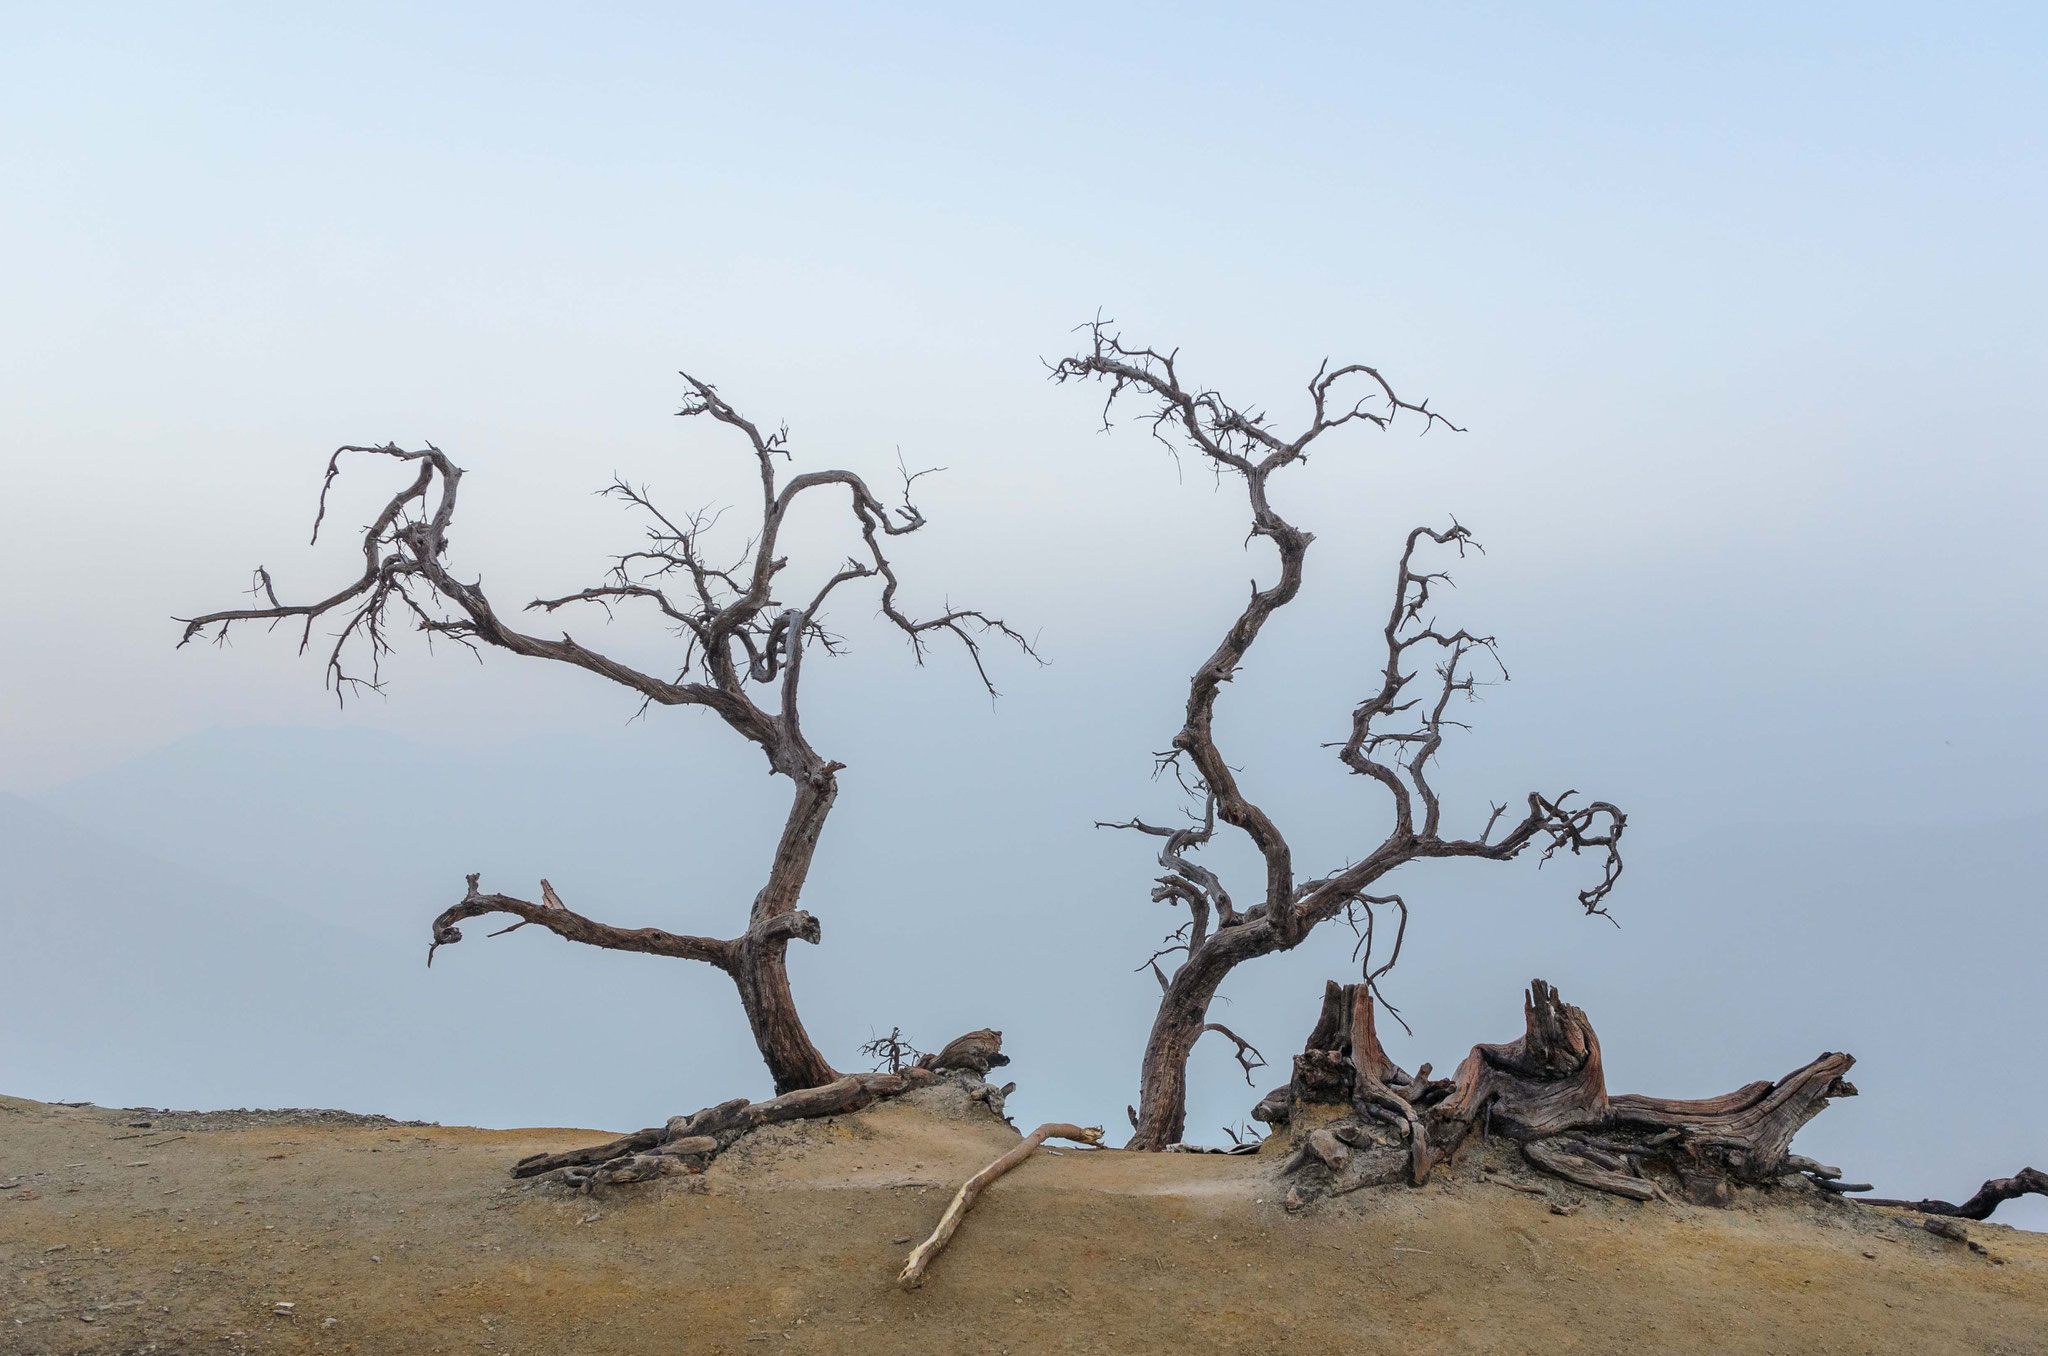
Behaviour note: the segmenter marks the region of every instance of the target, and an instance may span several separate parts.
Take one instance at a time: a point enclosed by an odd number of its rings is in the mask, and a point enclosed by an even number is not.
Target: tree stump
[[[1397,1136],[1406,1153],[1359,1153],[1350,1161],[1359,1170],[1339,1190],[1404,1179],[1419,1186],[1479,1128],[1517,1143],[1531,1167],[1583,1187],[1638,1200],[1669,1199],[1667,1187],[1701,1203],[1726,1204],[1732,1185],[1766,1186],[1796,1174],[1838,1192],[1840,1173],[1789,1153],[1793,1136],[1834,1097],[1856,1095],[1844,1076],[1855,1060],[1845,1053],[1827,1052],[1776,1082],[1757,1082],[1719,1097],[1691,1101],[1608,1093],[1597,1035],[1587,1015],[1538,978],[1525,993],[1523,1034],[1511,1043],[1475,1045],[1450,1080],[1431,1080],[1427,1064],[1410,1076],[1387,1056],[1377,1037],[1374,999],[1368,985],[1326,985],[1322,1007],[1288,1085],[1269,1093],[1252,1115],[1277,1126],[1296,1120],[1301,1109],[1320,1104],[1348,1105],[1356,1119],[1328,1132],[1351,1143],[1375,1124]],[[1304,1149],[1289,1170],[1320,1164],[1334,1180],[1344,1165]],[[2012,1194],[2038,1186],[2014,1179]],[[1996,1196],[2003,1183],[1978,1194]]]

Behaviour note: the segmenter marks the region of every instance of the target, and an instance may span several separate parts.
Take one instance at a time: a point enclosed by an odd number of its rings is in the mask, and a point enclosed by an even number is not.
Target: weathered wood
[[[591,1147],[558,1153],[544,1153],[527,1156],[513,1166],[512,1175],[518,1178],[537,1176],[556,1169],[600,1162],[648,1150],[661,1143],[667,1133],[663,1127],[646,1129]]]
[[[1363,1115],[1400,1128],[1408,1146],[1407,1178],[1418,1186],[1480,1126],[1519,1143],[1533,1166],[1581,1185],[1643,1201],[1666,1197],[1646,1168],[1667,1172],[1693,1200],[1726,1204],[1731,1183],[1767,1185],[1788,1174],[1803,1173],[1838,1193],[1858,1188],[1838,1181],[1841,1171],[1790,1153],[1791,1138],[1833,1098],[1857,1092],[1844,1077],[1854,1058],[1831,1051],[1774,1083],[1757,1082],[1718,1097],[1690,1100],[1607,1094],[1598,1036],[1586,1015],[1539,978],[1525,991],[1523,1035],[1511,1043],[1476,1045],[1451,1080],[1430,1080],[1427,1064],[1410,1077],[1393,1064],[1378,1041],[1374,1001],[1368,985],[1326,985],[1323,1007],[1289,1087],[1270,1093],[1255,1115],[1280,1124],[1303,1102],[1326,1101],[1348,1081],[1351,1104]],[[2048,1179],[2023,1176],[1987,1185],[1969,1207],[1989,1210],[1999,1189],[2015,1194],[2048,1186]],[[1344,1053],[1317,1046],[1346,1041]]]
[[[669,1137],[676,1138],[705,1135],[714,1137],[746,1128],[746,1111],[752,1104],[747,1098],[736,1098],[689,1115],[670,1118],[666,1127]]]
[[[1376,1003],[1368,984],[1346,986],[1344,992],[1349,1001],[1348,1048],[1353,1065],[1359,1074],[1391,1087],[1408,1085],[1409,1077],[1387,1055],[1378,1037],[1375,1011]]]
[[[941,1075],[931,1069],[913,1066],[899,1071],[845,1075],[823,1085],[795,1090],[762,1102],[735,1099],[670,1119],[664,1127],[647,1129],[591,1147],[559,1153],[530,1155],[512,1168],[513,1176],[523,1178],[560,1171],[565,1181],[586,1193],[597,1186],[632,1183],[683,1170],[696,1171],[748,1132],[767,1125],[855,1112],[880,1100],[938,1082]],[[1000,1033],[985,1031],[971,1033],[973,1047],[1001,1064]],[[990,1104],[999,1115],[1000,1100]]]
[[[1540,1140],[1535,1140],[1521,1144],[1522,1152],[1532,1164],[1545,1171],[1581,1186],[1642,1201],[1652,1200],[1661,1194],[1652,1184],[1591,1162],[1586,1158]]]
[[[985,1075],[993,1068],[1009,1064],[1009,1058],[1001,1053],[1002,1032],[984,1028],[955,1038],[934,1054],[922,1057],[918,1063],[929,1070],[966,1069]]]
[[[1769,1086],[1752,1100],[1735,1103],[1736,1094],[1699,1103],[1626,1095],[1613,1099],[1610,1108],[1612,1125],[1642,1129],[1679,1129],[1685,1148],[1695,1157],[1712,1157],[1726,1164],[1730,1177],[1760,1185],[1783,1174],[1793,1136],[1834,1097],[1856,1096],[1856,1089],[1843,1076],[1855,1062],[1851,1055],[1829,1051]],[[1751,1084],[1741,1094],[1750,1094],[1759,1085]]]
[[[1405,1094],[1412,1081],[1386,1054],[1377,1036],[1374,998],[1369,984],[1347,986],[1350,1012],[1349,1027],[1354,1103],[1362,1112],[1378,1106],[1390,1113],[1402,1127],[1409,1147],[1409,1184],[1420,1187],[1427,1181],[1437,1159],[1430,1142],[1429,1132],[1416,1108]]]
[[[1608,1104],[1598,1040],[1583,1011],[1562,1002],[1555,990],[1538,978],[1525,993],[1525,1034],[1507,1045],[1476,1045],[1454,1075],[1452,1093],[1436,1109],[1437,1122],[1468,1127],[1484,1112],[1491,1128],[1523,1141],[1604,1123]]]
[[[1093,1146],[1100,1143],[1103,1135],[1102,1127],[1080,1127],[1066,1123],[1048,1123],[1038,1127],[1023,1138],[1021,1142],[968,1179],[952,1198],[932,1234],[912,1251],[898,1279],[900,1285],[907,1289],[921,1287],[927,1268],[956,1232],[965,1215],[988,1185],[1022,1162],[1048,1138],[1059,1138]]]
[[[1859,1198],[1858,1204],[1908,1209],[1935,1216],[1982,1220],[1989,1218],[1999,1204],[2026,1194],[2048,1195],[2048,1174],[2027,1166],[2010,1178],[1989,1179],[1967,1200],[1960,1204],[1934,1199],[1909,1200],[1880,1198]]]
[[[1351,995],[1348,988],[1333,980],[1327,981],[1321,1010],[1304,1046],[1304,1051],[1348,1051],[1350,1047]]]

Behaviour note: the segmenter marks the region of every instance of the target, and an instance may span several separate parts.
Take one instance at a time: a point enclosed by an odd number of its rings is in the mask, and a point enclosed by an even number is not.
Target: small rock
[[[1970,1241],[1966,1228],[1954,1220],[1940,1215],[1923,1221],[1923,1229],[1938,1236],[1966,1244]]]
[[[295,1316],[295,1306],[294,1302],[278,1301],[273,1304],[272,1311],[276,1315],[289,1318]]]
[[[331,1317],[326,1317],[322,1319],[322,1327],[330,1329],[338,1326],[338,1319]]]
[[[1877,1256],[1877,1252],[1870,1250],[1865,1250],[1862,1255],[1867,1259],[1875,1259]]]
[[[1549,1212],[1554,1215],[1561,1216],[1568,1216],[1575,1215],[1581,1207],[1576,1202],[1568,1204],[1553,1202],[1549,1206]]]
[[[903,1236],[902,1237],[892,1238],[891,1243],[899,1245],[913,1241],[911,1236]]]

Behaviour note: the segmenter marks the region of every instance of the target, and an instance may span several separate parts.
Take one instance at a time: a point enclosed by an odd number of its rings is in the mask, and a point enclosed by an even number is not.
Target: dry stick
[[[899,1284],[907,1289],[918,1288],[930,1263],[946,1245],[984,1188],[1024,1160],[1048,1138],[1058,1138],[1092,1146],[1099,1144],[1103,1136],[1102,1127],[1084,1128],[1065,1123],[1046,1123],[1034,1130],[1017,1145],[967,1180],[952,1199],[933,1233],[910,1254],[899,1277]]]

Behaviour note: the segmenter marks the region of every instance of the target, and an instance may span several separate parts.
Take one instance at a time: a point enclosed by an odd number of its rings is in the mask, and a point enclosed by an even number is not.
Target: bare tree
[[[1131,820],[1103,827],[1130,829],[1162,840],[1154,900],[1186,908],[1189,917],[1150,962],[1163,993],[1144,1056],[1131,1148],[1157,1150],[1179,1142],[1184,1130],[1188,1055],[1210,1024],[1207,1012],[1222,982],[1239,963],[1298,946],[1322,923],[1344,916],[1359,930],[1368,990],[1397,961],[1408,912],[1401,895],[1372,893],[1376,884],[1401,865],[1432,857],[1510,861],[1534,844],[1551,853],[1594,851],[1602,860],[1601,878],[1578,896],[1587,913],[1599,913],[1620,872],[1624,813],[1607,802],[1571,804],[1574,794],[1528,794],[1525,812],[1503,827],[1500,805],[1475,837],[1447,836],[1430,765],[1452,727],[1451,703],[1474,692],[1474,663],[1499,666],[1492,637],[1440,628],[1429,611],[1436,590],[1450,583],[1447,573],[1418,564],[1418,550],[1477,548],[1465,527],[1417,528],[1405,540],[1384,632],[1385,659],[1378,686],[1353,709],[1347,736],[1333,745],[1344,767],[1376,784],[1390,801],[1391,823],[1382,839],[1344,867],[1304,879],[1282,829],[1248,794],[1214,735],[1214,716],[1222,686],[1236,675],[1269,619],[1298,596],[1313,535],[1284,518],[1268,497],[1271,477],[1302,462],[1323,436],[1357,422],[1385,429],[1404,413],[1429,428],[1455,426],[1422,404],[1406,401],[1372,366],[1323,364],[1308,384],[1309,420],[1292,436],[1275,431],[1264,414],[1239,407],[1214,390],[1184,383],[1175,353],[1130,346],[1099,321],[1088,327],[1089,349],[1054,366],[1055,381],[1098,380],[1108,384],[1104,424],[1120,398],[1139,401],[1154,436],[1176,453],[1192,452],[1219,477],[1234,477],[1245,489],[1253,536],[1269,542],[1277,554],[1278,578],[1253,589],[1217,647],[1191,677],[1184,724],[1161,759],[1201,809],[1178,828]],[[1219,821],[1245,835],[1264,861],[1257,901],[1241,910],[1218,875],[1193,856],[1214,837]],[[1383,909],[1393,922],[1395,937],[1379,960],[1369,944]],[[1171,955],[1181,958],[1170,976],[1158,963]]]
[[[889,507],[853,471],[809,470],[780,480],[777,463],[790,457],[786,428],[765,434],[709,385],[687,374],[681,416],[709,418],[741,435],[758,467],[760,498],[750,541],[728,564],[707,555],[706,537],[716,515],[669,516],[641,489],[617,479],[604,491],[644,516],[644,540],[614,560],[602,583],[525,605],[546,615],[576,605],[650,607],[683,644],[673,678],[643,671],[581,643],[566,632],[554,638],[517,630],[487,597],[481,584],[454,575],[447,559],[462,471],[437,447],[343,446],[329,459],[313,531],[315,542],[344,456],[385,458],[416,468],[362,533],[362,573],[335,593],[303,605],[281,602],[267,570],[255,571],[255,605],[186,619],[181,645],[205,635],[222,641],[238,623],[297,623],[303,653],[321,620],[338,622],[326,660],[327,681],[339,696],[378,686],[394,620],[436,637],[572,665],[638,693],[645,705],[705,707],[764,754],[772,773],[789,779],[793,793],[781,834],[743,932],[727,938],[605,924],[567,907],[544,880],[539,903],[482,890],[472,874],[464,897],[433,920],[430,951],[462,939],[459,921],[494,913],[517,918],[504,932],[535,923],[573,942],[705,962],[733,980],[760,1051],[781,1094],[832,1083],[840,1077],[806,1032],[791,994],[785,955],[790,941],[820,942],[820,922],[797,905],[845,765],[816,751],[801,721],[800,684],[807,649],[835,654],[841,643],[825,626],[826,607],[848,586],[873,586],[882,618],[905,635],[920,663],[931,640],[948,636],[962,645],[993,696],[980,645],[990,635],[1032,654],[1029,642],[1004,622],[973,609],[949,608],[922,620],[903,611],[887,542],[926,525],[910,494],[917,476],[905,472],[902,503]],[[842,492],[862,544],[806,600],[778,601],[777,579],[789,564],[782,532],[793,506],[812,493]]]

